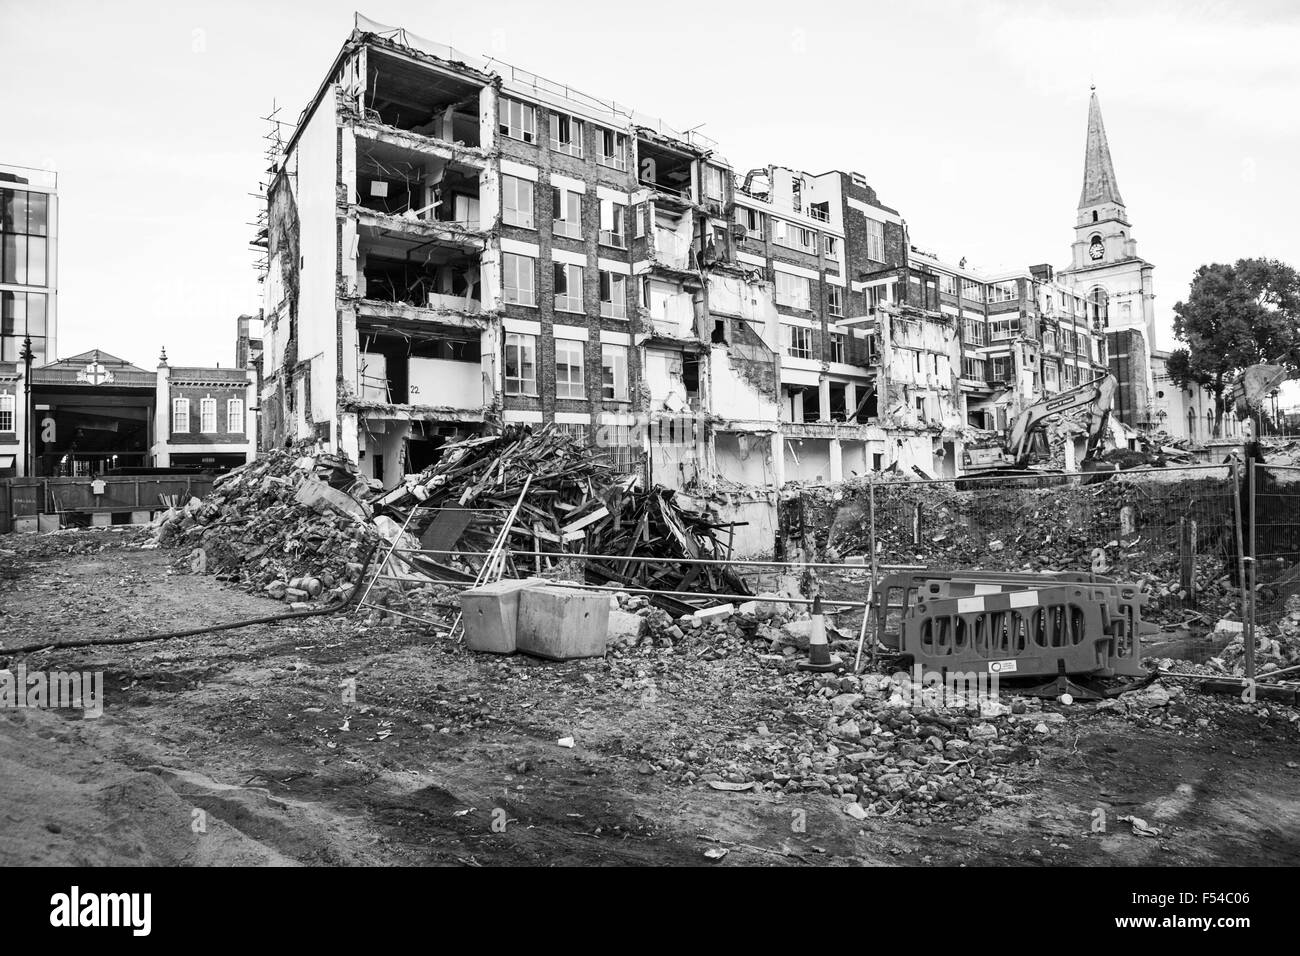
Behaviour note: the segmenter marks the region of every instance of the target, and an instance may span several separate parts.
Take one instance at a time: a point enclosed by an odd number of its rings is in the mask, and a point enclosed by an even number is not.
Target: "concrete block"
[[[152,523],[152,512],[145,510],[141,511],[131,511],[131,525],[144,525]]]
[[[730,603],[720,605],[699,610],[694,613],[694,617],[696,621],[702,622],[710,620],[723,620],[730,616],[734,613],[735,609],[734,605]]]
[[[60,530],[62,525],[61,516],[57,514],[41,514],[37,516],[38,526],[39,533],[46,533]]]
[[[646,625],[645,617],[618,609],[610,609],[607,630],[607,644],[617,644],[623,642],[634,644],[640,639]]]
[[[91,515],[91,527],[112,527],[112,517],[111,513],[105,512],[93,512]]]
[[[466,645],[471,651],[508,654],[516,652],[516,632],[520,595],[523,589],[542,583],[540,578],[507,579],[482,585],[462,592],[460,598]]]
[[[553,586],[535,586],[524,589],[520,596],[516,638],[519,651],[554,660],[566,660],[585,657],[604,656],[607,644],[610,607],[605,593]]]
[[[328,509],[363,520],[369,516],[366,507],[347,494],[319,480],[309,478],[304,480],[295,493],[294,497],[297,502],[308,506],[323,514]]]
[[[13,531],[16,533],[38,533],[38,516],[34,515],[25,515],[13,517]]]

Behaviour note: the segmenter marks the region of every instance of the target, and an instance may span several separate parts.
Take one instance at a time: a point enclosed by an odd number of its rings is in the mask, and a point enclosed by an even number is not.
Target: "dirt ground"
[[[0,864],[298,864],[967,865],[1211,864],[1294,865],[1300,862],[1300,732],[1295,709],[1186,694],[1168,708],[1180,721],[1139,721],[1077,705],[1063,710],[1067,721],[1009,770],[1015,793],[986,814],[922,826],[881,814],[854,820],[832,794],[761,791],[729,792],[668,779],[654,759],[666,742],[692,738],[748,748],[779,701],[748,689],[731,660],[685,659],[697,679],[687,687],[666,675],[650,697],[609,676],[640,665],[611,659],[564,663],[476,655],[414,626],[366,626],[352,613],[165,641],[0,656],[0,667],[104,672],[103,716],[88,719],[76,710],[0,709]],[[122,531],[0,537],[0,648],[44,637],[65,639],[169,631],[276,612],[284,606],[205,577],[171,572],[172,551],[142,550]],[[1137,836],[1119,817],[1132,814],[1161,829],[1160,837]],[[1099,807],[1107,817],[1103,832],[1091,832]],[[355,703],[343,701],[354,681]]]

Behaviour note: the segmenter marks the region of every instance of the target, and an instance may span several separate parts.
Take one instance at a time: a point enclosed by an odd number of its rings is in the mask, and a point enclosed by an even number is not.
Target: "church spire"
[[[1112,203],[1122,206],[1123,201],[1119,191],[1104,125],[1094,84],[1091,91],[1088,121],[1084,176],[1079,208],[1083,209],[1105,203]]]

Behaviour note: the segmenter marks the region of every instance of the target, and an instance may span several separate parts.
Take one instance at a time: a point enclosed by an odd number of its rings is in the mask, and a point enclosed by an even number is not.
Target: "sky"
[[[774,163],[815,173],[837,168],[863,172],[884,203],[902,212],[916,246],[984,268],[1068,263],[1082,176],[1089,86],[1096,83],[1118,179],[1141,256],[1154,263],[1159,347],[1172,348],[1172,313],[1200,264],[1266,255],[1300,264],[1300,5],[1293,2],[876,2],[678,2],[635,4],[478,0],[460,4],[365,0],[364,16],[470,52],[488,55],[661,119],[678,130],[699,126],[738,171]],[[353,2],[137,2],[0,0],[0,162],[54,168],[60,187],[59,355],[97,347],[152,369],[163,345],[174,364],[233,363],[236,316],[261,304],[249,242],[263,167],[263,120],[274,102],[293,121],[315,91],[353,25]]]

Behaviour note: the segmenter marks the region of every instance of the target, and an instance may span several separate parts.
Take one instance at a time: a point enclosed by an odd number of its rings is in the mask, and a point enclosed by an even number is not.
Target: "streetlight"
[[[27,478],[34,477],[33,413],[31,390],[32,367],[34,355],[29,329],[25,323],[25,336],[20,356],[24,363],[24,439],[25,461],[24,473]]]

